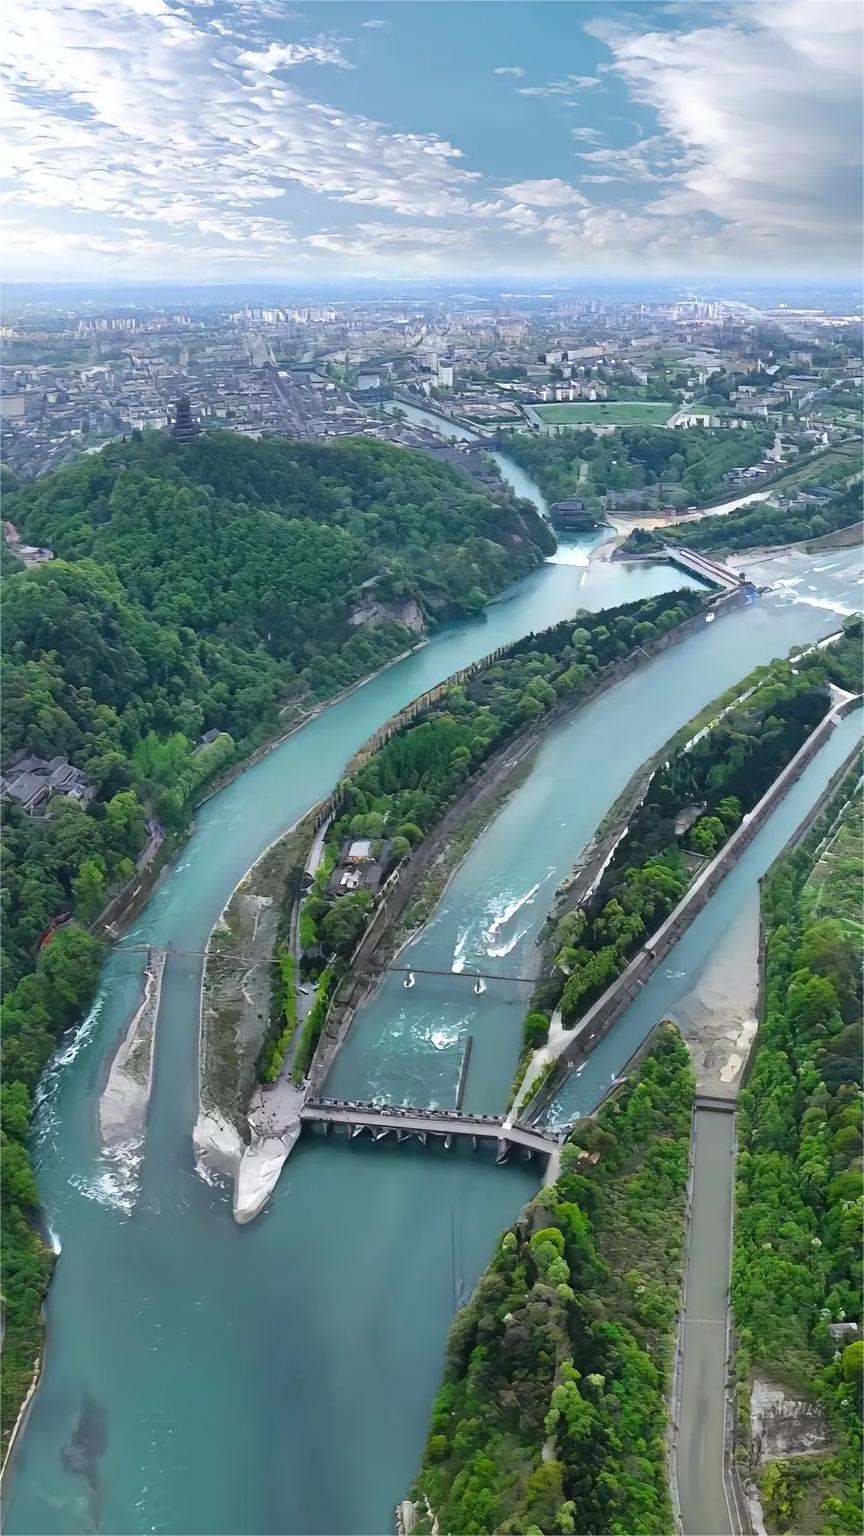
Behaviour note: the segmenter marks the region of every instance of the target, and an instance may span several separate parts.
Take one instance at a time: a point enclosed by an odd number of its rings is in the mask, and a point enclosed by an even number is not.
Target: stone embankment
[[[99,1104],[100,1135],[106,1148],[117,1147],[140,1138],[144,1130],[152,1086],[155,1030],[166,958],[165,950],[151,949],[145,970],[143,997],[115,1054]]]
[[[617,979],[585,1013],[558,1050],[561,1061],[569,1068],[579,1063],[609,1030],[636,996],[656,967],[666,956],[755,837],[768,818],[846,714],[861,704],[860,696],[844,700],[832,707],[714,859],[700,871],[682,899]],[[561,1086],[560,1073],[553,1073],[533,1103],[522,1109],[523,1118],[532,1119]]]

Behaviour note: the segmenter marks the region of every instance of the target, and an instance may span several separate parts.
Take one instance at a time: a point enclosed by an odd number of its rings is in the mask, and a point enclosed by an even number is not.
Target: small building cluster
[[[573,496],[561,500],[553,504],[550,509],[550,518],[554,527],[561,530],[584,531],[593,528],[597,521],[594,515],[586,509],[584,501],[580,498]]]
[[[332,895],[344,895],[362,889],[376,894],[383,880],[389,857],[390,844],[387,840],[374,845],[371,839],[346,839],[342,845],[337,863],[329,880],[328,889]]]
[[[86,803],[93,798],[95,791],[83,773],[60,755],[47,761],[22,752],[17,753],[6,773],[0,779],[0,800],[9,800],[17,802],[27,814],[32,816],[42,812],[51,798],[57,795]]]
[[[2,524],[4,540],[9,550],[23,565],[28,566],[43,564],[53,560],[54,554],[52,550],[48,548],[24,544],[17,528],[11,521],[7,520]]]

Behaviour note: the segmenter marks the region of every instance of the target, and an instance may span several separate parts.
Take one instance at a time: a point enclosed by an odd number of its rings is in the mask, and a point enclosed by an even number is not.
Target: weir
[[[352,1135],[368,1128],[376,1141],[381,1133],[395,1132],[399,1141],[413,1135],[424,1139],[430,1135],[444,1138],[448,1146],[452,1137],[471,1140],[475,1148],[479,1140],[494,1140],[498,1146],[498,1163],[504,1162],[512,1147],[519,1147],[529,1152],[550,1156],[567,1135],[545,1127],[534,1127],[518,1121],[505,1125],[504,1118],[488,1115],[473,1115],[454,1110],[382,1105],[369,1102],[322,1099],[307,1099],[300,1111],[300,1122],[347,1127]]]
[[[729,591],[736,590],[744,584],[724,566],[706,557],[698,552],[682,546],[671,546],[667,544],[663,546],[664,558],[672,565],[683,570],[709,584]]]

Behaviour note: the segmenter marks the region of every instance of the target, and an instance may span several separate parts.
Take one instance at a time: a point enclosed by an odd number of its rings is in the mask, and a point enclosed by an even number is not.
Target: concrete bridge
[[[300,1122],[334,1126],[346,1126],[353,1137],[368,1131],[376,1141],[391,1133],[400,1141],[416,1137],[425,1145],[427,1137],[439,1137],[449,1148],[454,1138],[470,1139],[474,1148],[482,1140],[494,1141],[498,1147],[497,1160],[503,1163],[514,1146],[550,1157],[558,1148],[565,1136],[550,1129],[531,1126],[517,1122],[507,1124],[499,1117],[466,1114],[456,1110],[381,1105],[360,1101],[348,1101],[321,1098],[306,1100],[300,1111]]]
[[[710,559],[698,552],[682,546],[672,546],[664,544],[664,556],[673,565],[684,570],[711,585],[727,590],[737,590],[741,584],[738,578],[724,566]]]

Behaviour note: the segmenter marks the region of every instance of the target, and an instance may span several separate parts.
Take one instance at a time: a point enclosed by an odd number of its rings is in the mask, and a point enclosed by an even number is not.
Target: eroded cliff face
[[[750,1405],[752,1451],[754,1461],[761,1464],[776,1459],[823,1450],[829,1445],[828,1429],[823,1410],[817,1402],[794,1394],[763,1377],[756,1376],[753,1380]]]
[[[423,613],[417,600],[413,598],[407,598],[401,601],[381,601],[371,599],[355,609],[350,615],[349,622],[354,628],[363,625],[375,627],[387,622],[399,622],[418,635],[423,634],[425,630],[425,622]]]

